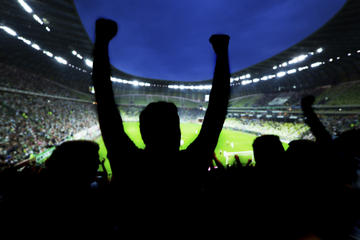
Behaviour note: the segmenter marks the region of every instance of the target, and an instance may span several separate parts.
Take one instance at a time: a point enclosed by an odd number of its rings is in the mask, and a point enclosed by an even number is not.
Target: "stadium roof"
[[[45,75],[59,79],[71,86],[76,82],[82,82],[83,87],[87,87],[89,83],[91,68],[85,65],[85,59],[91,59],[92,43],[81,22],[74,4],[73,0],[23,0],[3,2],[0,8],[1,19],[0,27],[9,34],[0,33],[0,61],[16,65],[28,70],[41,72]],[[360,2],[356,0],[348,0],[344,6],[330,21],[317,31],[302,41],[277,55],[250,67],[232,74],[232,84],[243,89],[274,90],[274,86],[284,85],[284,89],[290,89],[297,84],[313,82],[322,82],[321,79],[348,78],[354,78],[354,74],[359,77],[359,67],[353,63],[359,61],[360,51]],[[190,85],[195,83],[189,83],[169,81],[163,81],[132,76],[114,68],[113,75],[120,78],[133,79],[150,82],[156,81],[160,84],[173,84]],[[5,26],[16,32],[14,37]],[[210,84],[210,80],[201,82],[201,84]],[[53,54],[51,62],[47,53]],[[56,60],[55,55],[62,58]],[[30,40],[30,44],[25,42]],[[16,37],[18,41],[13,40]]]

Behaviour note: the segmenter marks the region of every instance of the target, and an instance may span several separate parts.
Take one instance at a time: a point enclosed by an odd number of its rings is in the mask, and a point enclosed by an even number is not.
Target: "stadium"
[[[97,108],[92,80],[93,54],[94,45],[84,28],[73,0],[23,1],[2,1],[0,28],[0,109],[1,118],[0,167],[2,172],[13,168],[19,173],[35,168],[44,168],[47,160],[58,146],[69,140],[88,140],[97,142],[100,147],[100,159],[102,164],[99,168],[97,177],[103,181],[111,181],[112,173],[98,123]],[[249,67],[231,73],[230,82],[230,96],[226,119],[215,152],[215,170],[209,166],[209,172],[224,168],[239,168],[239,163],[244,167],[256,167],[253,150],[253,143],[256,138],[263,135],[278,135],[285,150],[293,140],[317,140],[307,123],[300,103],[304,96],[311,95],[315,97],[313,108],[333,140],[346,131],[359,129],[360,99],[360,13],[360,2],[356,0],[347,0],[344,6],[326,24],[306,38],[278,54]],[[212,80],[185,82],[147,78],[131,75],[111,65],[111,78],[115,100],[124,122],[124,129],[138,148],[145,149],[139,127],[139,114],[151,102],[164,101],[174,103],[177,107],[181,122],[181,149],[186,149],[199,133],[208,105]],[[359,185],[355,183],[353,189],[358,189]]]

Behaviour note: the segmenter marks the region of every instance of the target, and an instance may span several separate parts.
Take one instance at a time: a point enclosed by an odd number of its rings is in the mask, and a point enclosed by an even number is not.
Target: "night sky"
[[[229,34],[231,38],[229,48],[231,72],[236,72],[266,59],[284,50],[300,41],[318,29],[337,13],[344,4],[346,0],[74,0],[85,28],[93,41],[94,39],[94,22],[99,16],[116,20],[120,28],[118,34],[110,45],[110,60],[113,65],[124,72],[137,76],[166,80],[191,81],[208,80],[212,78],[214,66],[214,54],[208,40],[212,33],[224,33]]]

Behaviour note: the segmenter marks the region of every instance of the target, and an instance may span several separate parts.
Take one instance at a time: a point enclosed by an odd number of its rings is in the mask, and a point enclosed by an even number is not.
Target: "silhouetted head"
[[[151,103],[141,112],[140,117],[140,131],[144,142],[146,146],[146,150],[152,151],[156,151],[173,152],[179,151],[181,134],[180,129],[180,122],[176,106],[172,103],[159,101],[161,102],[157,102]]]
[[[278,136],[274,135],[263,135],[261,136],[256,138],[253,143],[254,158],[255,158],[257,168],[267,168],[281,164],[279,161],[284,153],[284,149],[280,140]]]
[[[63,143],[55,149],[51,156],[46,162],[46,168],[50,177],[56,181],[65,183],[70,182],[75,185],[82,184],[88,184],[95,180],[95,179],[99,165],[99,154],[98,156],[99,147],[97,143],[90,141],[69,141]]]

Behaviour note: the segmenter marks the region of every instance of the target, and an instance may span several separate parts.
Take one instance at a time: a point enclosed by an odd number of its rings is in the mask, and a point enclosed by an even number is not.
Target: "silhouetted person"
[[[91,184],[95,181],[100,162],[98,153],[99,147],[97,143],[90,141],[78,140],[80,141],[66,141],[56,148],[45,164],[46,165],[43,196],[41,197],[44,222],[44,229],[51,231],[61,231],[65,233],[73,232],[82,233],[89,233],[96,230],[101,227],[102,222],[97,219],[101,214],[102,208],[100,208],[103,204],[99,195],[95,190],[91,188]]]
[[[256,164],[256,168],[260,168],[270,170],[277,166],[281,164],[283,164],[283,156],[285,151],[279,137],[275,135],[263,135],[259,137],[258,137],[254,140],[253,145],[254,156]]]
[[[229,35],[213,35],[209,40],[216,54],[216,63],[209,104],[204,119],[201,131],[196,139],[186,150],[179,151],[181,137],[179,116],[175,104],[166,102],[158,102],[149,104],[140,114],[140,130],[145,146],[144,150],[137,148],[125,132],[122,119],[115,102],[112,88],[108,48],[109,42],[117,33],[117,24],[113,21],[99,18],[96,22],[96,32],[93,68],[93,81],[98,110],[98,116],[103,139],[106,147],[113,174],[114,203],[119,210],[119,215],[125,216],[124,211],[129,212],[127,220],[130,225],[132,219],[142,226],[151,224],[154,216],[157,215],[160,222],[172,226],[177,225],[167,220],[170,216],[173,220],[178,213],[185,214],[182,210],[188,210],[187,203],[191,204],[197,199],[196,195],[200,193],[201,183],[205,177],[226,116],[230,87],[230,76],[228,58],[228,51]],[[138,222],[139,218],[143,220],[144,224]],[[193,216],[192,221],[197,222]],[[150,218],[145,220],[145,215]]]

